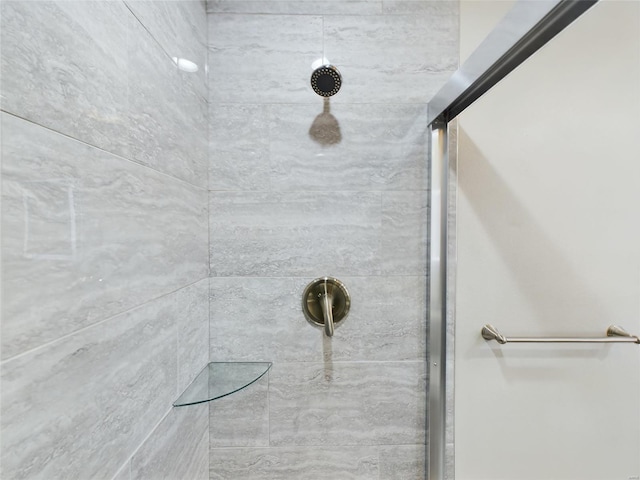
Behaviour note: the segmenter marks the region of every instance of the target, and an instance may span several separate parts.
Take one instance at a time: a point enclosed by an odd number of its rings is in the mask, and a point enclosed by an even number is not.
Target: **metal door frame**
[[[429,263],[428,355],[427,360],[429,376],[427,410],[427,480],[454,480],[453,433],[453,419],[446,411],[453,412],[453,379],[454,307],[455,249],[448,229],[449,217],[453,212],[448,193],[451,168],[449,150],[449,123],[475,101],[581,15],[599,0],[520,0],[433,98],[428,104],[428,120],[430,140],[429,176],[430,180],[430,224]]]

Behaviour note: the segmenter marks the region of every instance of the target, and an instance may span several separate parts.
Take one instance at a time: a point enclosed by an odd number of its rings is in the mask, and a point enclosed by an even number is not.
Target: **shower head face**
[[[312,72],[311,81],[311,85],[314,91],[319,95],[325,97],[330,97],[336,94],[340,90],[342,79],[338,69],[332,65],[323,65]]]

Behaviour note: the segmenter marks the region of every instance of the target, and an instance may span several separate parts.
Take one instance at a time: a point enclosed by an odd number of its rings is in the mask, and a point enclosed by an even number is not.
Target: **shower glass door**
[[[455,479],[460,480],[482,479],[501,480],[628,480],[640,478],[640,344],[523,343],[502,345],[484,340],[479,333],[484,324],[493,324],[503,335],[517,337],[603,337],[608,326],[618,325],[634,335],[640,335],[640,1],[601,1],[458,116],[456,320],[455,383]],[[468,29],[476,28],[469,3],[461,2],[462,50]],[[497,2],[484,2],[489,9]],[[498,4],[496,14],[504,13]]]

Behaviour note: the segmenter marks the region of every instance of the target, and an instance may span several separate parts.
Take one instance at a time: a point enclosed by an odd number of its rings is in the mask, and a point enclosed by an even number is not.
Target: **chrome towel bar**
[[[487,323],[481,330],[482,337],[487,341],[494,340],[501,344],[512,343],[631,343],[640,344],[640,337],[632,335],[627,332],[622,328],[617,326],[610,326],[606,332],[607,337],[507,337],[499,333],[498,329]]]

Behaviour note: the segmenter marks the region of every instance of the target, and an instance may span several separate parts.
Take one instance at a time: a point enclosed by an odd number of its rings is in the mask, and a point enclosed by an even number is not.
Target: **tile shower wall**
[[[222,480],[361,479],[424,479],[425,460],[427,180],[426,103],[457,66],[457,1],[265,1],[209,0],[208,5],[210,78],[210,153],[209,178],[211,298],[210,360],[258,360],[275,362],[269,374],[248,389],[210,404],[210,479]],[[331,340],[305,321],[300,307],[303,288],[314,277],[333,275],[344,281],[352,296],[352,311]],[[324,56],[342,71],[343,89],[326,104],[310,88],[311,63]]]
[[[208,477],[208,408],[171,409],[171,403],[207,361],[209,320],[207,158],[206,10],[203,1],[176,2],[114,1],[3,1],[0,5],[2,60],[2,312],[1,417],[2,439],[2,479],[200,479]],[[178,71],[171,57],[189,58],[201,67],[195,75]]]

